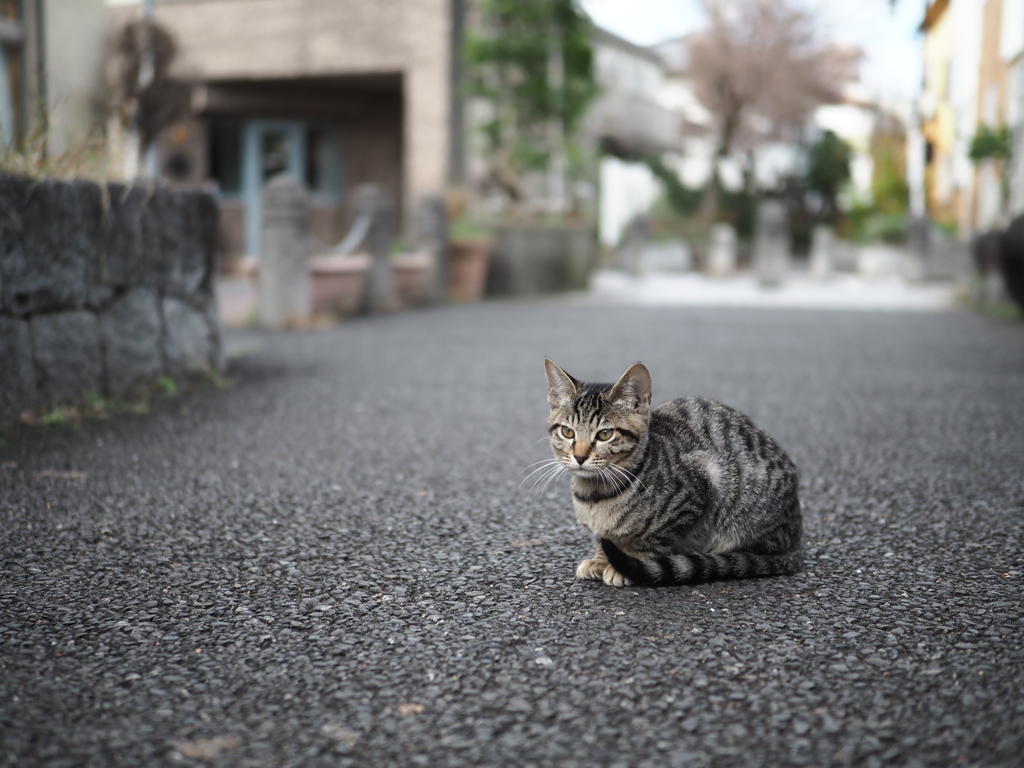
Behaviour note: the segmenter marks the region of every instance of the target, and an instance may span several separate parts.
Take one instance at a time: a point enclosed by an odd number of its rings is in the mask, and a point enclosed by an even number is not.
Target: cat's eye
[[[597,432],[596,436],[598,440],[606,441],[610,439],[614,434],[614,430],[609,428],[605,428]]]
[[[567,439],[573,439],[575,435],[575,431],[568,427],[563,425],[560,430],[562,436]]]

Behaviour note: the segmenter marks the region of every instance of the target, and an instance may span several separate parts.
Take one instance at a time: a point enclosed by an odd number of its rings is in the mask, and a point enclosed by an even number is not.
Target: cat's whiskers
[[[550,467],[545,467],[546,472],[536,479],[528,492],[527,497],[528,502],[532,497],[532,495],[538,484],[544,480],[553,472],[557,470],[557,467],[554,468]]]
[[[618,490],[617,484],[614,483],[612,477],[605,467],[599,466],[595,467],[598,477],[604,486],[611,486],[612,490],[617,492]]]
[[[619,465],[615,464],[609,464],[608,467],[622,474],[626,481],[627,480],[631,479],[640,484],[640,485],[646,493],[647,487],[640,478],[630,471]]]
[[[563,460],[552,458],[539,463],[543,465],[532,471],[520,484],[520,488],[531,477],[539,473],[539,477],[536,478],[528,494],[528,500],[539,484],[543,483],[542,492],[554,478],[555,478],[567,470]]]
[[[525,472],[529,469],[539,464],[540,466],[532,470],[524,477],[519,486],[519,489],[534,475],[538,473],[543,472],[552,468],[552,466],[559,466],[559,460],[552,458],[537,463],[526,468],[519,473]]]
[[[615,474],[612,470],[614,465],[608,464],[607,466],[602,468],[607,481],[611,484],[615,492],[618,492],[626,488],[627,483]]]
[[[553,463],[557,463],[558,460],[553,458],[549,458],[544,460],[532,463],[519,472],[519,474],[526,472],[532,468],[541,465],[547,465]]]
[[[533,490],[543,481],[540,493],[544,494],[551,482],[567,470],[566,466],[559,462],[555,461],[556,466],[549,468],[547,473],[541,476],[533,485],[528,496],[528,501],[532,495]]]
[[[598,554],[580,563],[577,578],[597,578],[615,586],[692,584],[720,579],[791,575],[802,569],[802,525],[798,489],[798,470],[781,446],[744,414],[704,398],[681,398],[650,408],[652,383],[649,371],[640,363],[633,364],[614,385],[581,382],[546,358],[550,437],[557,463],[545,465],[533,487],[546,488],[565,473],[571,477],[573,508],[578,522],[597,538]]]

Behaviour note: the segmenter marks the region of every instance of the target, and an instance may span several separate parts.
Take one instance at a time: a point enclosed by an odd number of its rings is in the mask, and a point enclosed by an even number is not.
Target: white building
[[[599,213],[601,245],[612,248],[619,242],[626,226],[638,215],[648,211],[663,189],[647,165],[636,158],[645,154],[668,155],[674,163],[680,150],[682,118],[677,105],[673,103],[665,64],[657,52],[631,43],[596,27],[593,38],[597,79],[602,91],[590,109],[584,122],[582,133],[585,139],[597,143],[604,152],[600,169]]]

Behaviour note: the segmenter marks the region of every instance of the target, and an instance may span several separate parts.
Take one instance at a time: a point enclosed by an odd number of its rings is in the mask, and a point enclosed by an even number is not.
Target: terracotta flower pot
[[[408,253],[391,256],[392,273],[395,292],[402,305],[407,306],[415,306],[421,304],[425,300],[427,283],[433,264],[433,256],[428,253]]]
[[[477,301],[482,298],[486,284],[488,267],[493,246],[493,241],[489,239],[477,240],[454,240],[449,243],[449,292],[452,299],[459,301]]]
[[[370,256],[358,254],[350,256],[315,256],[310,259],[310,269],[313,311],[317,313],[332,312],[343,314],[351,314],[358,311],[362,297],[367,273],[371,263]]]

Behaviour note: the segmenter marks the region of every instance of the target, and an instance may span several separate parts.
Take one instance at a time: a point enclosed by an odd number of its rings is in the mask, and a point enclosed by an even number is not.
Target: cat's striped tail
[[[780,554],[757,554],[739,551],[720,554],[675,554],[662,556],[652,559],[637,559],[626,554],[610,541],[602,538],[601,546],[611,565],[635,585],[666,586],[694,584],[718,580],[762,577],[793,574],[801,570],[803,563],[802,552],[798,550]]]

